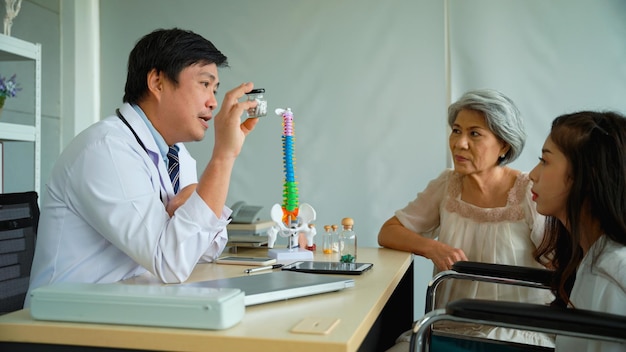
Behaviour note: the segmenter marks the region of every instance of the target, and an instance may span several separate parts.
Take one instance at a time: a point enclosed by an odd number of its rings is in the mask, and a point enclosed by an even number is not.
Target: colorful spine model
[[[293,116],[291,108],[285,109],[277,109],[275,112],[283,117],[283,132],[282,136],[283,150],[283,159],[285,179],[283,190],[283,205],[282,203],[283,216],[282,221],[288,226],[297,219],[299,208],[298,186],[295,177],[295,157],[294,150],[295,138]]]
[[[270,212],[271,219],[277,224],[267,231],[268,239],[268,247],[273,248],[277,235],[284,237],[289,238],[288,246],[288,250],[292,252],[299,247],[298,238],[300,234],[304,234],[307,239],[307,246],[313,246],[313,237],[317,234],[312,223],[316,218],[316,213],[313,207],[307,203],[299,204],[298,187],[295,178],[295,157],[294,150],[295,140],[294,133],[293,114],[290,108],[285,109],[276,109],[275,113],[283,118],[283,132],[282,136],[283,148],[283,161],[285,178],[284,183],[282,207],[280,204],[274,204]],[[302,250],[309,253],[299,258],[303,259],[313,259],[310,255],[310,251]]]

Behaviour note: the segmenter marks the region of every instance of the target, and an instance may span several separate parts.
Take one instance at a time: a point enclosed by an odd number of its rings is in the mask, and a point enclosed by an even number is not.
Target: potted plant
[[[4,106],[7,97],[16,97],[17,92],[21,90],[21,87],[19,87],[19,83],[16,82],[16,74],[13,74],[8,80],[5,76],[0,76],[0,114]]]

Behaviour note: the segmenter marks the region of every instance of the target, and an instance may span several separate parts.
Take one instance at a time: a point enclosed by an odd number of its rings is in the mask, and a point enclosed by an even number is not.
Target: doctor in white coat
[[[257,123],[257,119],[241,120],[243,111],[256,106],[256,101],[238,100],[253,88],[252,82],[244,84],[226,93],[220,112],[212,116],[218,104],[215,94],[219,85],[218,67],[227,66],[227,58],[206,39],[192,32],[174,28],[154,31],[139,40],[129,57],[124,103],[115,114],[94,124],[75,137],[58,159],[45,189],[29,289],[56,282],[110,283],[130,278],[148,271],[165,283],[178,283],[186,280],[198,262],[210,262],[221,254],[227,241],[226,227],[231,211],[225,204],[233,166],[247,135]],[[215,139],[211,159],[198,179],[195,162],[182,143],[203,139],[211,119],[214,123]],[[180,191],[176,194],[168,173],[168,151],[173,145],[179,149]],[[25,307],[30,306],[27,294]]]

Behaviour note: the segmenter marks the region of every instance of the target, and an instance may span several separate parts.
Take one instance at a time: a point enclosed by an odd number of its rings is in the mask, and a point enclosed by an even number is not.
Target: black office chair
[[[36,191],[0,194],[0,315],[22,309],[26,293],[28,289],[31,266],[33,260],[39,216],[38,196]]]
[[[553,278],[553,272],[546,269],[533,268],[499,264],[468,261],[461,261],[454,264],[450,270],[444,271],[437,274],[430,280],[426,291],[425,314],[428,314],[436,308],[436,296],[437,290],[443,282],[454,279],[459,280],[465,280],[478,281],[550,290],[550,285]],[[531,351],[549,351],[553,349],[547,347],[531,345],[526,345],[510,342],[502,342],[484,338],[459,336],[443,333],[439,333],[429,328],[424,332],[422,345],[430,346],[432,335],[439,335],[457,338],[479,341],[484,344],[488,344],[493,346],[504,345],[523,347],[524,350]],[[413,334],[410,344],[410,350],[415,351],[415,334]]]
[[[621,342],[626,341],[623,332],[626,327],[626,317],[605,313],[571,309],[528,303],[483,300],[475,299],[462,299],[449,303],[443,308],[434,310],[437,285],[448,279],[464,279],[548,289],[553,278],[551,270],[472,262],[456,262],[451,270],[437,274],[429,284],[427,291],[426,314],[414,324],[409,351],[429,351],[430,339],[433,332],[431,327],[435,322],[444,320],[467,323],[496,326],[540,332],[544,333]],[[528,349],[551,350],[541,346],[528,346]]]

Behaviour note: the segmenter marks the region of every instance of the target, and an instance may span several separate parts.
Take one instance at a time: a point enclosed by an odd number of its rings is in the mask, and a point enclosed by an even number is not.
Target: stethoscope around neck
[[[148,155],[149,157],[149,153],[146,147],[128,121],[127,121],[118,108],[117,110],[116,108],[116,114],[121,121],[129,128],[138,143],[142,148]],[[162,186],[164,184],[160,171],[159,174],[159,178]],[[160,194],[159,196],[162,201],[164,199],[162,194],[160,190]],[[166,195],[168,200],[169,200],[169,196]]]
[[[130,130],[134,136],[141,147],[148,153],[148,151],[144,144],[138,136],[134,129],[132,127],[129,123],[124,117],[118,108],[117,110],[116,108],[116,114],[122,121]]]

